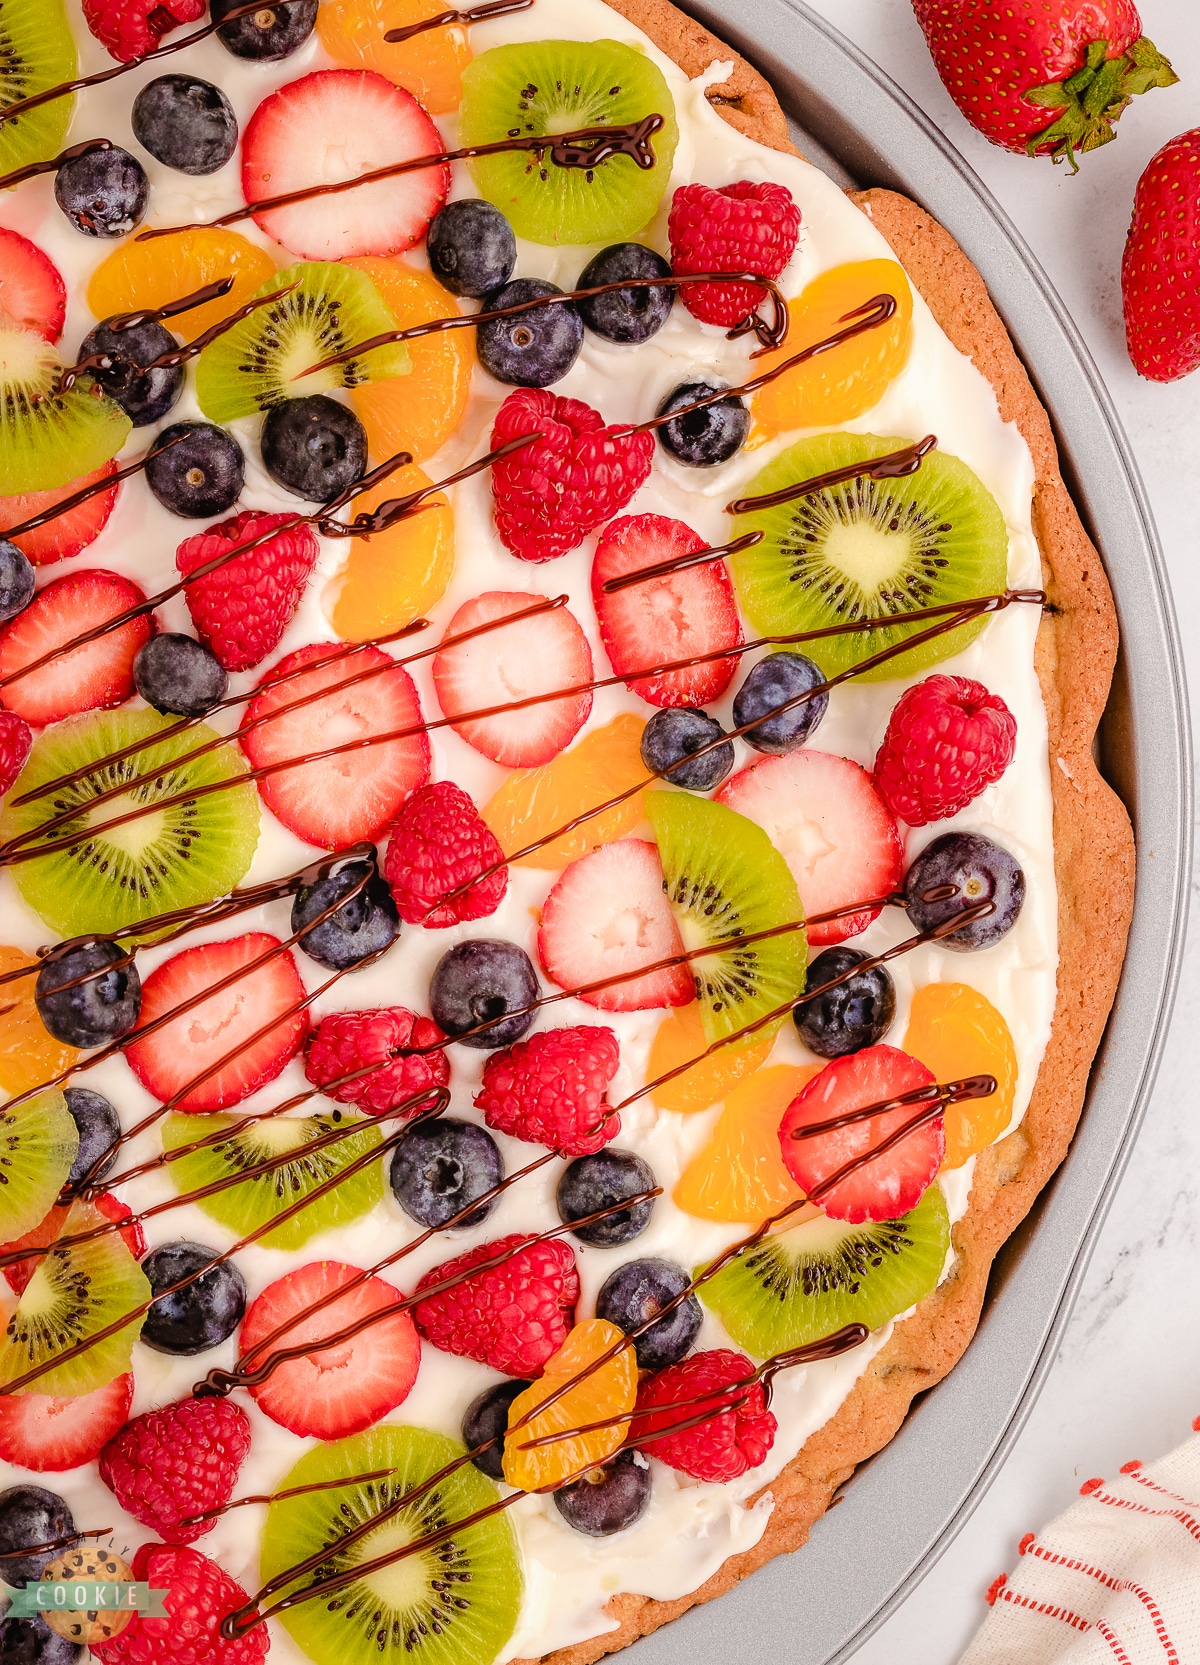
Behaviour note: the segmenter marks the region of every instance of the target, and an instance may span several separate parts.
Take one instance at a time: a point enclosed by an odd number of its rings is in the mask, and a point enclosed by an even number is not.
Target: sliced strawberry
[[[103,624],[145,600],[144,592],[131,582],[110,571],[90,569],[55,580],[36,595],[29,605],[0,632],[0,702],[32,725],[42,726],[79,712],[121,705],[134,691],[133,661],[139,649],[153,635],[153,621],[145,615],[131,620],[85,644],[58,655],[39,669],[10,681],[14,674],[88,630]]]
[[[851,760],[803,747],[787,755],[766,758],[733,776],[716,795],[719,801],[758,824],[784,856],[794,876],[807,915],[820,914],[860,900],[884,896],[897,889],[903,870],[903,847],[895,820],[876,792],[868,772]],[[866,929],[881,911],[878,907],[809,929],[809,943],[815,946],[838,943]]]
[[[861,1154],[876,1148],[921,1113],[921,1103],[903,1105],[831,1132],[803,1139],[794,1138],[794,1131],[896,1098],[937,1080],[923,1064],[895,1047],[877,1045],[831,1062],[803,1088],[784,1114],[779,1134],[784,1163],[796,1183],[809,1193]],[[909,1134],[881,1156],[864,1164],[817,1200],[827,1216],[852,1223],[896,1219],[914,1207],[935,1176],[945,1155],[944,1124],[940,1115]]]
[[[684,946],[664,891],[663,872],[655,844],[629,838],[603,847],[567,866],[543,906],[538,939],[538,954],[548,975],[563,988],[574,988],[617,977],[682,952]],[[623,1011],[686,1005],[695,999],[695,984],[686,964],[659,970],[579,997],[600,1010]]]
[[[592,593],[604,647],[617,675],[671,661],[684,660],[741,644],[743,637],[733,590],[723,561],[716,561],[645,581],[605,595],[605,581],[705,550],[706,542],[682,521],[648,514],[623,517],[609,524],[598,545],[592,567]],[[733,679],[736,659],[714,660],[658,676],[628,680],[628,689],[658,707],[700,707],[720,697]]]
[[[134,1392],[134,1376],[127,1372],[95,1391],[68,1398],[36,1393],[9,1394],[0,1399],[0,1458],[34,1472],[64,1472],[91,1462],[127,1420]]]
[[[66,291],[64,281],[57,269],[43,251],[22,235],[8,228],[0,227],[0,312],[19,325],[33,330],[49,342],[57,341],[61,335],[66,313]]]
[[[34,565],[47,565],[79,554],[93,542],[107,523],[117,500],[119,485],[114,484],[40,527],[11,539]],[[84,488],[116,473],[117,463],[111,460],[94,471],[53,490],[0,498],[0,535],[7,535],[5,529],[19,525],[47,511]]]
[[[187,1005],[177,1018],[127,1047],[126,1058],[140,1081],[162,1102],[176,1099],[181,1110],[213,1111],[235,1104],[277,1077],[302,1044],[308,1028],[307,1014],[294,1009],[306,993],[290,951],[264,957],[279,946],[277,937],[255,932],[230,940],[188,948],[156,968],[142,983],[141,1029],[167,1014]],[[228,986],[205,998],[197,998],[228,979]],[[251,1038],[270,1024],[269,1030],[258,1039]],[[226,1058],[212,1074],[203,1074]]]
[[[441,708],[460,737],[486,757],[511,767],[531,767],[549,762],[567,746],[587,720],[593,703],[590,689],[463,724],[453,720],[467,712],[502,706],[558,690],[586,685],[593,677],[592,655],[585,634],[574,616],[564,607],[526,617],[455,643],[453,639],[497,619],[526,612],[547,598],[535,594],[496,591],[483,594],[461,605],[446,630],[445,644],[433,660],[433,676]]]
[[[69,1213],[69,1207],[54,1206],[36,1228],[7,1244],[0,1246],[0,1252],[21,1248],[44,1248],[53,1243],[60,1235]],[[37,1255],[13,1263],[3,1268],[4,1278],[18,1295],[24,1291],[42,1257]],[[131,1208],[106,1191],[92,1198],[95,1207],[109,1220],[133,1219]],[[120,1234],[134,1259],[140,1259],[147,1249],[141,1223],[134,1222],[122,1229]]]
[[[445,142],[422,106],[410,93],[374,71],[340,69],[318,71],[283,86],[260,104],[244,130],[242,145],[242,186],[247,203],[353,178],[400,162],[441,152]],[[267,234],[297,255],[310,259],[335,260],[364,255],[391,255],[419,243],[429,223],[445,202],[451,178],[444,163],[253,216]]]
[[[247,709],[242,747],[254,769],[292,761],[297,765],[264,776],[257,784],[265,804],[286,827],[309,843],[332,850],[379,836],[394,822],[408,796],[429,779],[430,751],[416,688],[407,672],[379,648],[365,647],[327,662],[337,650],[325,644],[301,648],[275,665],[260,682],[261,691]],[[323,751],[357,741],[371,741],[387,733],[400,737],[323,757]],[[277,680],[310,663],[314,669],[277,684]],[[388,667],[364,679],[363,672]]]
[[[256,1369],[273,1350],[313,1342],[313,1352],[279,1366],[264,1382],[249,1389],[262,1412],[297,1435],[331,1441],[368,1428],[401,1403],[410,1392],[419,1370],[421,1345],[413,1320],[406,1310],[376,1321],[336,1346],[320,1347],[320,1342],[354,1325],[357,1321],[396,1306],[402,1300],[398,1289],[378,1277],[369,1277],[344,1294],[337,1294],[359,1274],[357,1267],[328,1260],[304,1266],[269,1285],[247,1311],[240,1335],[240,1357]],[[313,1304],[332,1296],[328,1305],[306,1317],[300,1316]]]

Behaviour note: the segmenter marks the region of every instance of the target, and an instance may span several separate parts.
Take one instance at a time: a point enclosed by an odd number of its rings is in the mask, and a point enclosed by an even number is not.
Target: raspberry
[[[539,1032],[503,1051],[493,1053],[485,1063],[481,1092],[475,1096],[474,1105],[483,1111],[488,1126],[520,1139],[549,1146],[570,1157],[594,1154],[620,1131],[620,1118],[614,1111],[606,1116],[606,1089],[619,1065],[619,1048],[616,1034],[606,1027],[585,1025]]]
[[[538,433],[542,436],[492,466],[496,527],[504,544],[518,558],[540,562],[559,557],[578,545],[588,533],[621,512],[650,474],[655,440],[651,432],[634,433],[605,425],[599,413],[580,401],[536,389],[522,389],[508,395],[497,414],[490,441],[494,448],[524,434]]]
[[[465,790],[447,780],[420,789],[407,800],[392,831],[383,867],[402,920],[436,929],[488,916],[496,910],[507,889],[507,868],[502,865],[446,906],[434,905],[465,882],[504,859],[502,849]]]
[[[141,1545],[131,1566],[136,1580],[165,1591],[166,1618],[136,1616],[123,1632],[109,1642],[91,1644],[92,1651],[103,1665],[256,1665],[268,1655],[269,1639],[266,1627],[260,1625],[234,1641],[227,1641],[220,1635],[220,1621],[249,1601],[248,1593],[217,1564],[196,1550],[153,1543]]]
[[[934,675],[905,691],[894,708],[874,765],[874,787],[894,816],[915,827],[956,815],[1003,774],[1013,757],[1017,723],[1002,699],[977,682],[962,677]]]
[[[290,526],[259,546],[235,557],[186,587],[185,596],[197,632],[227,671],[245,671],[259,664],[278,645],[298,605],[320,549],[316,538],[309,526]],[[177,551],[176,566],[184,577],[203,564],[278,527],[286,527],[291,516],[246,511],[183,542]]]
[[[418,1329],[434,1346],[456,1355],[472,1358],[514,1377],[535,1377],[565,1340],[579,1295],[579,1281],[572,1249],[561,1241],[530,1242],[520,1233],[476,1247],[426,1273],[416,1291],[466,1272],[479,1263],[509,1251],[512,1255],[506,1262],[417,1303],[413,1313]]]
[[[173,1544],[187,1544],[213,1528],[215,1520],[184,1524],[187,1518],[224,1505],[231,1497],[238,1473],[251,1445],[250,1424],[245,1412],[229,1400],[185,1399],[133,1419],[105,1446],[99,1457],[100,1474],[126,1512]]]
[[[777,1427],[760,1384],[723,1393],[719,1390],[751,1377],[755,1368],[746,1355],[724,1348],[695,1354],[642,1381],[637,1402],[639,1417],[630,1434],[631,1444],[644,1443],[649,1454],[701,1481],[727,1482],[760,1465],[772,1447]],[[711,1393],[715,1407],[729,1406],[704,1420],[647,1442],[647,1436],[691,1421],[707,1408],[703,1397]],[[647,1414],[677,1404],[678,1410]],[[737,1406],[744,1394],[747,1402]]]
[[[775,184],[740,181],[719,190],[697,183],[676,189],[668,221],[672,269],[681,274],[715,271],[751,271],[776,279],[793,254],[799,234],[800,213],[787,188]],[[715,283],[682,285],[679,292],[685,308],[698,320],[731,328],[743,322],[762,302],[767,292],[756,285]]]
[[[87,24],[93,35],[120,61],[127,62],[154,50],[162,43],[163,37],[182,24],[200,20],[206,9],[205,0],[147,0],[83,0],[83,8]]]
[[[355,1104],[376,1116],[394,1109],[413,1095],[447,1084],[450,1072],[444,1053],[439,1050],[417,1055],[406,1054],[405,1048],[433,1047],[447,1038],[433,1021],[399,1006],[355,1012],[337,1012],[323,1017],[309,1041],[304,1062],[307,1079],[339,1102]],[[382,1066],[354,1080],[329,1085],[343,1077],[374,1063]],[[412,1114],[424,1107],[415,1104]]]
[[[32,733],[27,723],[15,713],[0,711],[0,796],[8,791],[26,762],[32,745]]]

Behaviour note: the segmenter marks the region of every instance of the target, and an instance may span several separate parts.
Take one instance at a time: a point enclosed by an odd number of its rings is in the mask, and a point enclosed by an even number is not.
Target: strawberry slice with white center
[[[538,938],[538,954],[548,975],[563,988],[576,988],[625,975],[683,952],[683,942],[665,894],[662,868],[656,845],[629,838],[609,844],[570,864],[552,889],[543,908]],[[653,971],[579,997],[587,1004],[605,1011],[628,1011],[686,1005],[695,999],[695,983],[686,963]]]
[[[312,187],[339,183],[402,162],[443,152],[441,134],[413,95],[372,70],[321,70],[286,84],[259,105],[244,130],[242,145],[242,187],[248,205]],[[256,214],[255,221],[274,240],[305,259],[336,260],[365,255],[391,255],[416,245],[447,198],[450,180],[449,166],[442,163]]]
[[[484,631],[464,641],[453,640],[492,621],[527,612],[548,598],[521,592],[488,592],[460,606],[447,628],[445,643],[433,660],[433,676],[441,708],[461,739],[488,758],[513,768],[547,764],[571,742],[591,712],[593,664],[589,643],[579,623],[565,607],[513,619],[513,623]],[[469,722],[455,721],[464,713],[509,705],[515,708]],[[521,706],[519,702],[572,687],[582,691]]]
[[[109,520],[117,499],[119,484],[115,483],[50,521],[11,540],[35,566],[45,565],[77,555],[94,541]],[[7,536],[6,528],[15,527],[42,514],[81,490],[115,474],[117,470],[116,460],[110,460],[94,471],[55,489],[0,498],[0,536]]]
[[[604,646],[617,675],[662,663],[692,658],[740,645],[743,637],[732,586],[723,561],[718,560],[654,578],[605,594],[605,582],[707,549],[705,541],[683,522],[659,514],[622,517],[610,524],[599,541],[592,567],[592,593]],[[717,658],[685,669],[627,681],[629,690],[658,707],[701,707],[723,695],[736,670],[736,660]]]
[[[0,1399],[0,1458],[34,1472],[65,1472],[91,1462],[127,1421],[134,1392],[134,1375],[125,1373],[93,1392],[71,1397],[60,1397],[32,1392],[7,1395]]]
[[[936,1078],[923,1064],[893,1046],[876,1045],[830,1063],[804,1087],[785,1112],[779,1134],[784,1163],[796,1183],[809,1193],[858,1157],[877,1148],[921,1113],[922,1103],[909,1103],[829,1132],[797,1140],[794,1132],[887,1101],[934,1083]],[[945,1155],[944,1119],[939,1115],[907,1134],[891,1149],[864,1164],[816,1200],[829,1217],[854,1223],[895,1219],[913,1209],[935,1177]]]
[[[61,335],[66,313],[66,292],[63,279],[55,266],[40,248],[18,232],[0,226],[0,311],[16,324],[34,331],[48,341],[57,341]]]
[[[82,645],[62,653],[38,669],[16,677],[19,672],[93,628],[104,624],[146,600],[143,590],[110,570],[91,569],[64,576],[45,587],[0,633],[0,703],[34,726],[43,726],[78,712],[119,706],[134,692],[133,662],[139,649],[153,635],[153,621],[145,615],[132,619]]]
[[[240,937],[186,949],[156,968],[143,982],[139,1027],[143,1029],[173,1011],[180,1015],[126,1048],[126,1058],[139,1080],[160,1102],[175,1101],[179,1110],[212,1111],[232,1106],[277,1077],[303,1044],[308,1025],[307,1013],[295,1010],[305,991],[291,952],[279,952],[279,939],[264,933],[251,933]]]
[[[375,1276],[348,1287],[360,1274],[356,1267],[329,1260],[306,1265],[270,1284],[248,1309],[240,1334],[240,1357],[251,1371],[261,1365],[272,1351],[312,1343],[312,1352],[279,1365],[265,1381],[249,1389],[262,1412],[295,1434],[326,1440],[338,1439],[373,1425],[407,1398],[418,1373],[422,1343],[407,1310],[376,1318],[356,1335],[331,1347],[319,1343],[376,1314],[385,1314],[402,1300],[397,1288]],[[330,1303],[305,1317],[305,1311],[323,1299]]]
[[[254,769],[292,763],[260,778],[257,784],[264,803],[286,827],[310,844],[333,849],[376,837],[392,825],[407,798],[429,779],[430,751],[416,688],[407,672],[379,648],[367,647],[331,658],[338,650],[324,644],[299,649],[271,668],[246,714],[242,747]],[[341,746],[350,748],[325,757],[320,754]]]
[[[807,916],[829,912],[857,901],[886,896],[898,888],[904,865],[903,846],[895,820],[876,792],[868,772],[852,760],[804,747],[786,755],[766,758],[733,776],[721,789],[716,799],[760,826],[789,863]],[[807,937],[812,946],[835,944],[861,932],[880,914],[879,906],[810,928]]]

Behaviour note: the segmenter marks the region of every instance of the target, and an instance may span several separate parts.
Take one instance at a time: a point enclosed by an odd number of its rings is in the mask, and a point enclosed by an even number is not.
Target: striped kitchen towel
[[[986,1595],[992,1610],[961,1661],[961,1665],[1195,1665],[1200,1665],[1200,1420],[1195,1420],[1196,1436],[1156,1463],[1127,1462],[1114,1480],[1090,1479],[1081,1487],[1081,1499],[1040,1533],[1027,1535],[1019,1545],[1021,1560],[1013,1573],[998,1577]]]

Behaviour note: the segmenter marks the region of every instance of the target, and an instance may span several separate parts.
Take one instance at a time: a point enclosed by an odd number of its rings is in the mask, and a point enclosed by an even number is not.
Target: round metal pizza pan
[[[1018,1233],[997,1258],[977,1336],[957,1370],[919,1401],[894,1442],[856,1474],[801,1553],[778,1558],[717,1602],[698,1608],[633,1647],[636,1665],[690,1665],[693,1659],[827,1665],[846,1660],[918,1582],[963,1524],[1004,1460],[1048,1372],[1084,1269],[1138,1129],[1156,1073],[1179,972],[1190,870],[1191,748],[1176,623],[1150,507],[1119,420],[1081,337],[1025,242],[971,169],[912,101],[832,27],[792,0],[676,0],[763,71],[779,96],[803,151],[845,185],[891,187],[917,200],[950,231],[980,271],[1054,422],[1068,484],[1107,566],[1119,616],[1123,650],[1098,746],[1101,766],[1130,809],[1137,835],[1137,901],[1123,978],[1071,1154]]]

